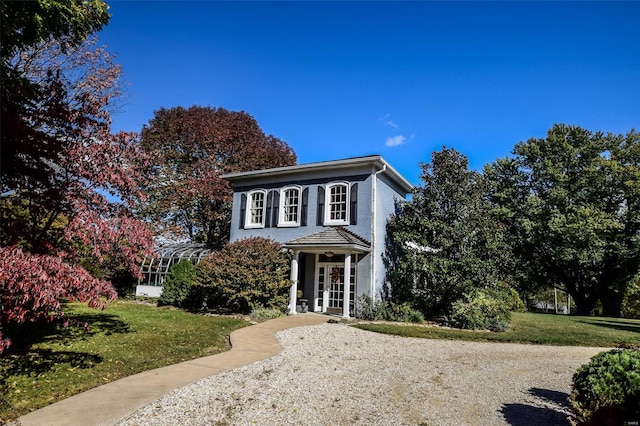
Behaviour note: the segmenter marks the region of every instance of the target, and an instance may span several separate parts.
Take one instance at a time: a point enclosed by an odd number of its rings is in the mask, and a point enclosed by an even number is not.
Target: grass
[[[72,303],[66,305],[65,310],[72,320],[88,323],[89,329],[73,326],[64,328],[59,324],[40,324],[23,327],[12,334],[14,345],[0,357],[0,424],[57,401],[100,385],[143,371],[229,350],[228,336],[232,331],[249,324],[245,320],[229,317],[217,317],[192,314],[179,310],[123,301],[110,303],[107,309],[103,311],[87,308],[84,304]]]
[[[362,329],[382,333],[407,337],[494,342],[535,344],[563,346],[579,346],[614,347],[623,342],[640,344],[640,320],[613,318],[554,315],[527,313],[514,313],[512,319],[511,326],[508,331],[500,333],[480,331],[471,331],[437,327],[390,324],[358,324],[353,326]]]

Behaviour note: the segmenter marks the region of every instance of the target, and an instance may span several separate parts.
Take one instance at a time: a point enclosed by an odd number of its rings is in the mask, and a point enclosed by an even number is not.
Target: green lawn
[[[90,324],[88,330],[78,327],[65,328],[53,324],[30,326],[13,335],[16,344],[0,358],[0,424],[41,407],[108,382],[143,371],[229,350],[228,336],[232,331],[249,324],[245,320],[229,317],[217,317],[192,314],[179,310],[123,301],[110,303],[107,309],[103,311],[87,308],[84,304],[71,303],[64,308],[72,319]]]
[[[513,313],[511,326],[508,331],[500,333],[481,331],[469,331],[437,327],[389,324],[359,324],[354,326],[365,330],[408,337],[513,343],[578,346],[613,347],[623,342],[629,343],[640,344],[640,320],[594,317],[587,317],[524,313]]]

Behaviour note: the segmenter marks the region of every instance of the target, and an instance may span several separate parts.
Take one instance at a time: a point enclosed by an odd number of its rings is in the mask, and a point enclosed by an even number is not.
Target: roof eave
[[[324,253],[330,251],[336,253],[346,253],[350,252],[367,253],[371,251],[370,248],[355,244],[283,244],[284,248],[314,253]]]
[[[220,175],[220,177],[231,182],[242,180],[246,180],[261,177],[270,177],[287,175],[296,173],[302,171],[317,171],[342,169],[360,165],[377,165],[379,169],[386,168],[390,175],[391,179],[395,181],[400,187],[408,193],[412,192],[414,187],[388,163],[379,155],[372,155],[374,156],[359,157],[337,160],[311,163],[252,171],[227,173]]]

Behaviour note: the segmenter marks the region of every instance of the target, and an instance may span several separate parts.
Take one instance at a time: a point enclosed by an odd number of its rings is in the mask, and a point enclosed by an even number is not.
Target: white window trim
[[[266,190],[259,189],[257,190],[253,190],[247,193],[247,203],[245,209],[245,229],[259,229],[265,227],[266,214],[267,194]],[[251,216],[252,196],[257,193],[263,194],[262,219],[262,223],[250,223]]]
[[[301,216],[302,194],[302,190],[300,186],[287,186],[280,190],[278,218],[278,227],[299,227],[300,225]],[[295,222],[291,221],[285,221],[285,201],[286,199],[285,194],[287,190],[291,190],[294,189],[298,191],[297,219]]]
[[[325,190],[324,225],[350,225],[350,192],[351,186],[349,182],[343,181],[337,182],[331,182],[325,185]],[[345,220],[331,220],[330,215],[331,211],[330,206],[331,192],[331,188],[337,186],[346,186],[346,203]]]

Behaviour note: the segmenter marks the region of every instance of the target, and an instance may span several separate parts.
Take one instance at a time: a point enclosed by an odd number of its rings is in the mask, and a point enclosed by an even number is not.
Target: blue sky
[[[468,155],[472,169],[508,155],[517,142],[533,137],[543,137],[554,123],[579,125],[590,130],[621,133],[640,128],[640,2],[328,2],[108,1],[112,15],[111,22],[99,35],[99,41],[115,53],[130,86],[125,104],[114,117],[114,130],[139,131],[160,107],[201,105],[244,111],[254,116],[263,130],[287,142],[297,152],[299,164],[379,153],[413,184],[419,184],[419,162],[429,162],[431,153],[447,145]]]

